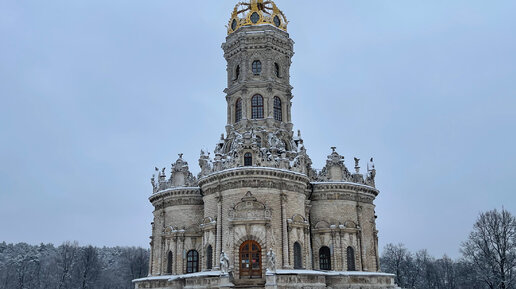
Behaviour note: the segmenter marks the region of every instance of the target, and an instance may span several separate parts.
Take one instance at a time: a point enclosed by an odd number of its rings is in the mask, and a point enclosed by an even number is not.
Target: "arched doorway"
[[[262,278],[261,253],[261,246],[256,242],[252,240],[249,240],[242,243],[240,247],[239,253],[240,259],[240,278]]]

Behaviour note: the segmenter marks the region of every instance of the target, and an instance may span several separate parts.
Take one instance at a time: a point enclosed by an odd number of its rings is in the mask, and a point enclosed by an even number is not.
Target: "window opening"
[[[199,258],[198,253],[196,250],[189,250],[187,254],[187,273],[194,273],[199,272],[199,266],[198,262]]]
[[[302,264],[302,255],[301,244],[300,246],[299,242],[295,242],[294,245],[294,269],[300,269],[303,267]]]
[[[276,96],[275,98],[274,96],[274,119],[278,121],[282,121],[282,104],[280,98]]]
[[[320,270],[331,270],[331,258],[330,250],[328,247],[324,246],[320,248],[319,252],[319,256]]]
[[[356,271],[355,262],[355,255],[354,250],[351,246],[347,248],[347,267],[348,271]]]
[[[172,252],[170,250],[167,257],[167,274],[172,274],[173,258]]]
[[[252,154],[248,152],[249,153],[245,153],[244,158],[244,166],[252,166]]]
[[[213,253],[212,246],[210,245],[208,245],[206,252],[206,268],[208,269],[212,269],[213,261]]]
[[[260,95],[256,95],[252,97],[252,119],[263,119],[264,117],[264,106],[263,97]]]
[[[240,98],[236,101],[235,108],[235,122],[239,122],[242,118],[242,102]]]
[[[257,60],[255,60],[252,64],[252,70],[253,74],[258,75],[260,74],[262,70],[262,66],[261,61]]]

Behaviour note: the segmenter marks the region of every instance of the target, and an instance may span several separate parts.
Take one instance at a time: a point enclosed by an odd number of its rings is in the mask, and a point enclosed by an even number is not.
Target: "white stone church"
[[[355,158],[351,172],[344,163],[344,158],[333,148],[327,158],[325,167],[320,171],[314,170],[299,131],[294,134],[291,120],[292,98],[290,80],[290,67],[293,54],[293,42],[287,32],[287,19],[273,1],[251,0],[236,5],[228,25],[228,35],[222,47],[227,64],[227,123],[225,132],[215,146],[213,153],[201,151],[199,162],[201,172],[194,177],[182,155],[172,166],[170,176],[162,168],[151,178],[153,192],[149,199],[155,208],[151,240],[150,277],[133,281],[137,288],[395,288],[393,275],[380,273],[375,208],[374,201],[379,192],[375,186],[375,168],[371,158],[363,175],[360,171],[360,162]]]

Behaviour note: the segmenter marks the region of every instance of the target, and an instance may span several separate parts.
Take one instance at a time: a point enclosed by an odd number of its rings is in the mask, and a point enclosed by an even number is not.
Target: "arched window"
[[[198,264],[199,259],[198,252],[195,250],[189,250],[187,254],[187,272],[185,273],[192,273],[199,272],[199,262]]]
[[[324,246],[320,248],[319,253],[319,260],[320,270],[331,270],[331,255],[330,250],[328,247]]]
[[[252,71],[254,75],[259,75],[261,72],[262,68],[261,61],[257,60],[255,60],[252,64]]]
[[[234,80],[238,80],[239,79],[240,71],[240,67],[241,66],[237,65],[235,71],[235,75]]]
[[[244,154],[244,166],[252,166],[252,154],[248,152]]]
[[[278,96],[274,97],[274,119],[278,121],[282,121],[282,105],[281,100]]]
[[[302,269],[302,258],[301,245],[297,242],[295,242],[294,245],[294,269]]]
[[[264,117],[264,106],[263,97],[260,95],[256,95],[252,97],[252,119],[263,119]]]
[[[166,273],[171,275],[172,273],[173,260],[173,256],[171,251],[169,251],[167,258],[167,269]]]
[[[242,102],[240,98],[236,100],[235,107],[235,122],[239,122],[242,118]]]
[[[351,246],[347,248],[347,270],[350,271],[356,271],[355,262],[355,255],[354,250]]]
[[[206,268],[208,269],[212,269],[213,261],[213,252],[211,244],[210,246],[209,244],[206,250]]]
[[[275,74],[279,79],[280,75],[280,67],[278,63],[274,63],[274,68],[275,68],[274,72],[275,70]]]

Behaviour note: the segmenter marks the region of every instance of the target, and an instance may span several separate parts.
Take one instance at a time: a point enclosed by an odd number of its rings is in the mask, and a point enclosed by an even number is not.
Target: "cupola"
[[[245,26],[262,25],[266,24],[274,26],[284,31],[287,31],[287,26],[288,22],[284,14],[276,5],[273,1],[261,0],[247,0],[249,1],[239,2],[235,7],[228,25],[228,35],[236,31],[241,27]]]

